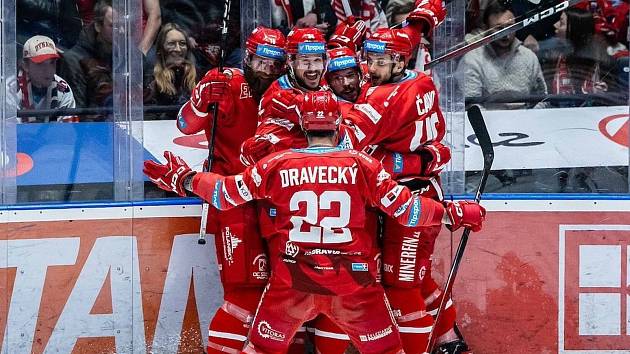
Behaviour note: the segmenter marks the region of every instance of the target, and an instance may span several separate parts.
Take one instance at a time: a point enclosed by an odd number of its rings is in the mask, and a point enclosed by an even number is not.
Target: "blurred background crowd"
[[[487,108],[557,107],[626,104],[628,92],[628,11],[630,7],[627,0],[587,0],[561,13],[550,16],[516,33],[470,52],[458,60],[458,69],[464,73],[460,85],[468,103],[484,103]],[[19,110],[107,107],[112,105],[112,50],[113,10],[111,0],[17,0],[17,52],[19,57],[18,88]],[[184,104],[199,79],[219,62],[223,1],[164,0],[142,0],[142,35],[138,49],[143,53],[144,105],[170,106]],[[339,23],[347,20],[340,0],[270,0],[272,26],[286,33],[293,27],[316,27],[329,37]],[[542,0],[538,4],[525,0],[468,0],[466,4],[466,41],[472,41],[509,25],[528,15],[532,10],[555,4],[554,0]],[[348,0],[354,15],[365,20],[370,30],[399,24],[414,7],[414,0]],[[233,0],[226,47],[225,66],[241,68],[243,57],[241,45],[240,2]],[[22,117],[22,122],[75,121],[108,121],[107,114]],[[175,112],[171,111],[146,114],[144,120],[175,119]]]

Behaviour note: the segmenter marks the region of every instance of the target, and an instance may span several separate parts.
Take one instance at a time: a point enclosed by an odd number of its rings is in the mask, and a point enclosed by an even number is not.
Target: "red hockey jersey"
[[[219,209],[227,209],[247,202],[253,199],[262,199],[266,201],[272,232],[263,232],[268,241],[273,281],[282,281],[301,291],[323,294],[347,294],[375,282],[378,269],[373,251],[376,247],[376,236],[365,231],[366,207],[378,208],[405,225],[437,225],[441,223],[444,210],[441,204],[429,199],[415,196],[405,187],[398,185],[382,167],[378,161],[358,151],[338,148],[307,148],[299,150],[289,150],[271,155],[246,169],[242,174],[225,177],[212,173],[198,173],[193,180],[193,191]]]
[[[439,106],[437,89],[429,76],[408,69],[401,80],[395,83],[373,86],[363,90],[356,103],[344,115],[344,122],[350,126],[356,140],[355,149],[361,149],[368,145],[378,145],[390,151],[403,152],[415,151],[424,144],[431,141],[441,141],[445,134],[445,121]]]
[[[244,77],[243,73],[240,69],[230,68],[232,76],[230,83],[230,97],[226,99],[230,104],[226,105],[232,108],[228,111],[223,110],[223,105],[220,106],[215,133],[214,159],[212,166],[212,172],[228,175],[235,174],[243,171],[245,167],[239,160],[240,152],[240,147],[243,141],[255,134],[257,123],[257,113],[258,103],[252,96],[249,86]],[[182,133],[189,135],[205,131],[206,138],[209,142],[213,121],[212,109],[209,113],[198,112],[189,100],[180,110],[177,119],[177,126]],[[206,75],[217,72],[217,69],[211,69]]]

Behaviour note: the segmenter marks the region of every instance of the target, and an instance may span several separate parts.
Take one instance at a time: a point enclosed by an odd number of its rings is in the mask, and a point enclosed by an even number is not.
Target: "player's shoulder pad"
[[[271,170],[275,164],[276,164],[280,161],[289,157],[296,154],[294,151],[289,150],[286,150],[274,153],[267,156],[260,160],[257,164],[263,170]]]

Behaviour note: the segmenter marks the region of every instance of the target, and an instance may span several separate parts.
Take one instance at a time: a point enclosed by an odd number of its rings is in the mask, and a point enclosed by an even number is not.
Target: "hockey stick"
[[[436,58],[425,65],[425,69],[434,67],[439,64],[459,57],[475,49],[498,39],[502,38],[519,30],[527,27],[537,22],[550,16],[561,12],[583,1],[584,0],[565,0],[543,10],[536,9],[527,13],[525,17],[517,22],[485,36],[472,42],[451,50],[443,55]]]
[[[231,0],[225,0],[222,28],[220,47],[218,71],[219,73],[223,72],[224,59],[225,55],[225,48],[227,40],[228,23],[230,14]],[[213,123],[210,132],[210,140],[208,143],[208,162],[206,172],[211,171],[214,157],[214,145],[215,141],[218,112],[218,103],[213,105]],[[209,208],[209,204],[205,200],[202,205],[202,210],[198,244],[202,245],[206,245],[206,225],[208,220]]]
[[[479,106],[473,105],[467,111],[468,118],[482,151],[483,157],[483,169],[478,187],[475,196],[475,202],[479,202],[483,193],[492,164],[494,156],[493,147],[482,115]],[[429,336],[426,352],[430,353],[433,348],[434,331],[446,304],[450,296],[455,278],[466,247],[469,235],[471,230],[466,227],[463,233],[457,250],[446,282],[443,289],[442,298],[440,302],[432,329]]]

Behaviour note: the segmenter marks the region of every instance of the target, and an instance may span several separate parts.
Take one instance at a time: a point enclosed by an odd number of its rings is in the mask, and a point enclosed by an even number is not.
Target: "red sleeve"
[[[405,25],[400,31],[404,32],[409,37],[414,49],[418,46],[421,40],[422,36],[422,23],[418,21],[411,23],[405,21]]]
[[[195,174],[193,178],[192,188],[193,192],[219,210],[226,210],[248,202],[254,199],[261,199],[264,194],[262,186],[262,178],[259,172],[261,168],[257,165],[248,167],[243,173],[230,176],[224,176],[210,172],[203,172]]]
[[[389,173],[394,180],[408,176],[418,176],[422,170],[423,160],[419,153],[404,153],[392,152],[381,147],[377,147],[368,153],[381,162],[385,171]]]
[[[397,220],[400,224],[412,227],[421,225],[424,226],[433,226],[441,224],[444,213],[444,208],[440,203],[431,199],[412,194],[408,188],[397,183],[391,177],[383,168],[381,164],[375,161],[372,165],[365,162],[361,163],[367,168],[366,175],[368,179],[368,199],[373,207],[378,208],[391,217]]]

